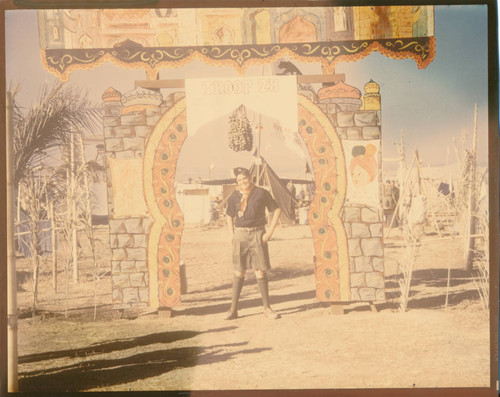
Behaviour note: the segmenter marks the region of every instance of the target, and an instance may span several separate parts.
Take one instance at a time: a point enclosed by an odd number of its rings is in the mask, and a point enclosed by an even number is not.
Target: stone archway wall
[[[377,206],[362,204],[344,204],[341,214],[343,226],[347,237],[349,251],[350,301],[385,301],[385,272],[383,238],[383,212],[381,202]],[[336,133],[342,143],[351,142],[361,143],[371,141],[377,141],[381,143],[382,133],[380,102],[380,96],[378,96],[378,106],[372,106],[370,110],[362,110],[362,100],[353,98],[340,98],[319,99],[314,96],[313,100],[332,123]],[[377,200],[381,201],[382,183],[382,155],[380,149],[377,156],[378,170],[376,178],[379,186],[379,196]]]
[[[115,308],[173,307],[181,303],[180,280],[180,240],[184,224],[183,215],[175,199],[174,183],[176,162],[183,142],[187,135],[184,94],[177,93],[170,96],[162,106],[146,109],[138,114],[123,114],[120,102],[105,103],[106,156],[111,161],[119,159],[141,165],[144,179],[136,186],[143,194],[147,209],[144,213],[131,215],[112,213],[118,202],[116,195],[118,180],[112,180],[113,173],[108,170],[108,200],[110,208],[110,240],[113,253],[113,303]],[[342,140],[380,139],[380,110],[360,110],[361,101],[349,100],[341,106],[336,100],[320,100],[313,92],[305,92],[298,97],[299,113],[299,131],[307,146],[313,162],[316,190],[309,212],[309,220],[314,240],[317,300],[329,302],[368,301],[384,300],[385,296],[382,233],[382,213],[379,209],[362,206],[344,206],[346,190],[346,169]],[[381,169],[377,178],[381,184]]]

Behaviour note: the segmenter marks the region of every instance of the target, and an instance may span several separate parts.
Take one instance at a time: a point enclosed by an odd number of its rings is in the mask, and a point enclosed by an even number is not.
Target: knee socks
[[[233,277],[233,288],[232,299],[231,310],[232,312],[236,312],[238,307],[238,302],[244,282],[244,277],[239,277],[235,275]]]
[[[264,278],[257,278],[257,282],[262,298],[264,308],[269,308],[270,306],[269,297],[268,286],[268,282],[267,277],[262,277]]]

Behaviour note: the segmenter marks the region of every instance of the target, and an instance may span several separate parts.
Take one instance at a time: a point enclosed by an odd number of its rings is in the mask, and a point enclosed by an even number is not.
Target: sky
[[[487,122],[488,88],[487,51],[487,7],[482,5],[475,6],[435,6],[435,15],[436,57],[426,69],[419,69],[413,60],[394,60],[377,53],[372,54],[361,61],[338,66],[335,72],[346,73],[346,82],[361,88],[370,78],[380,84],[382,100],[382,126],[384,157],[393,157],[397,155],[396,148],[391,142],[397,141],[402,130],[410,153],[417,148],[424,164],[438,165],[446,162],[446,148],[453,145],[452,140],[454,136],[460,143],[463,128],[471,141],[474,122],[474,104],[478,104],[478,146],[481,150],[481,159],[485,160],[487,153]]]
[[[470,145],[474,124],[474,105],[478,105],[478,160],[483,165],[487,165],[487,117],[488,95],[487,45],[487,5],[461,5],[456,6],[435,6],[436,58],[426,69],[419,69],[413,59],[394,60],[375,52],[360,61],[337,64],[335,71],[346,75],[346,83],[363,90],[364,85],[372,79],[380,85],[382,100],[382,135],[383,157],[388,159],[399,156],[395,143],[403,130],[408,158],[417,148],[423,165],[446,165],[447,149],[451,152],[450,162],[455,161],[453,138],[460,144],[462,131],[466,132]],[[43,69],[40,59],[36,11],[26,10],[6,11],[6,61],[7,87],[11,81],[20,84],[19,102],[27,106],[32,102],[43,82],[53,80],[54,76]],[[126,70],[108,63],[90,71],[77,71],[72,73],[69,80],[71,84],[83,87],[96,102],[100,102],[102,94],[109,86],[123,93],[133,89],[133,81],[147,79],[143,70]],[[160,72],[160,79],[238,76],[231,67],[211,67],[196,61],[180,69],[165,69]],[[321,74],[321,67],[317,65],[294,62],[304,74]],[[262,75],[262,67],[249,67],[247,75]],[[218,177],[227,177],[226,173]]]

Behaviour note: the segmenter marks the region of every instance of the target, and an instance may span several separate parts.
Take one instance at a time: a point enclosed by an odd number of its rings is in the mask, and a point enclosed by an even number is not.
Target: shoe
[[[230,320],[238,318],[238,312],[236,311],[230,311],[225,315],[224,319],[226,320]]]
[[[264,313],[268,318],[273,319],[279,319],[280,317],[281,316],[270,308],[265,308],[264,311]]]

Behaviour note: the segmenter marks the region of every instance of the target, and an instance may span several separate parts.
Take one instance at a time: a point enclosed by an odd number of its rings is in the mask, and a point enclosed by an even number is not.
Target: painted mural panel
[[[376,207],[380,207],[379,190],[379,186],[380,182],[378,177],[379,171],[379,162],[380,140],[372,140],[368,141],[364,140],[344,140],[343,145],[346,159],[347,173],[347,187],[346,203],[353,204],[363,204]]]
[[[39,10],[40,32],[40,42],[43,63],[48,70],[66,80],[73,70],[92,68],[109,61],[131,68],[145,67],[152,77],[162,68],[176,67],[196,59],[200,59],[210,64],[225,64],[238,67],[242,74],[248,65],[258,64],[267,58],[275,58],[286,54],[306,62],[322,62],[325,68],[331,71],[337,62],[360,59],[376,50],[391,58],[413,58],[422,69],[432,61],[434,54],[433,6],[376,6],[369,7],[255,8],[186,9],[126,10]]]
[[[381,38],[393,39],[412,37],[426,37],[434,35],[433,16],[433,6],[376,6],[372,7],[253,8],[187,9],[146,9],[138,10],[116,9],[92,10],[77,9],[69,10],[39,10],[41,48],[45,49],[110,48],[127,39],[148,47],[267,44],[334,41],[339,33],[348,33],[358,40],[367,40]],[[256,33],[252,35],[247,34],[252,29]],[[61,33],[54,33],[54,27]],[[191,21],[191,26],[185,24]]]
[[[113,182],[113,206],[112,210],[115,217],[119,218],[124,217],[141,216],[145,216],[148,212],[145,201],[143,191],[144,191],[142,177],[142,159],[133,159],[127,160],[111,158],[108,160],[111,173],[111,178]]]

